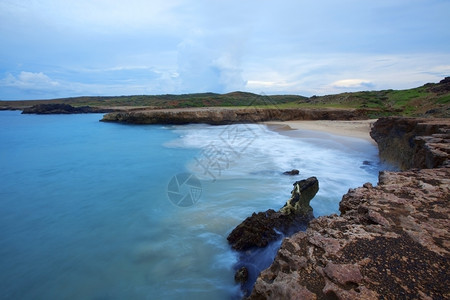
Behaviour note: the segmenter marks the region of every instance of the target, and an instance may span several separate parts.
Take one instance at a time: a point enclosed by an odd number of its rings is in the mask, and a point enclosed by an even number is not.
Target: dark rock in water
[[[114,109],[105,109],[92,107],[88,106],[74,107],[68,104],[40,104],[27,108],[22,111],[22,114],[69,114],[92,113],[105,113],[112,112]]]
[[[231,232],[227,239],[235,250],[246,250],[253,247],[263,247],[267,246],[269,242],[275,240],[279,235],[274,229],[279,225],[277,220],[281,217],[280,213],[271,209],[264,212],[255,213],[250,217],[247,218]]]
[[[279,238],[282,234],[286,235],[293,231],[300,226],[308,223],[313,217],[312,209],[309,203],[311,199],[315,196],[319,188],[317,177],[311,177],[307,179],[295,182],[291,197],[281,209],[277,212],[271,209],[264,212],[254,213],[234,229],[227,238],[233,249],[238,250],[246,250],[255,247],[265,247],[271,242]]]
[[[280,211],[284,215],[300,215],[304,216],[312,214],[312,208],[309,204],[310,200],[315,196],[319,189],[319,185],[318,181],[316,177],[311,177],[305,180],[301,180],[294,183],[294,189],[291,193],[291,197]]]
[[[318,181],[316,177],[311,177],[307,179],[295,182],[291,197],[282,208],[278,211],[271,209],[264,212],[254,213],[234,229],[227,238],[233,249],[240,251],[239,261],[236,266],[237,270],[235,276],[235,280],[240,283],[244,296],[249,296],[255,282],[261,271],[268,267],[273,260],[275,253],[278,250],[282,237],[291,235],[300,230],[305,230],[308,223],[314,218],[312,208],[309,203],[319,189]]]
[[[244,266],[242,267],[236,271],[235,276],[235,281],[239,283],[245,283],[248,279],[249,274],[248,269]]]
[[[289,176],[299,175],[299,170],[295,169],[294,169],[290,171],[283,172],[283,175],[291,175]]]

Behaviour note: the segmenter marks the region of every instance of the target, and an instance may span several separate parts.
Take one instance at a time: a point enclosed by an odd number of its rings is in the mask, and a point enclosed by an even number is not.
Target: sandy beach
[[[290,135],[296,130],[304,130],[324,132],[336,135],[359,138],[364,139],[376,144],[374,140],[370,136],[371,125],[377,120],[375,118],[370,120],[339,121],[320,120],[316,121],[279,121],[267,122],[263,123],[275,130],[280,131],[291,131]]]

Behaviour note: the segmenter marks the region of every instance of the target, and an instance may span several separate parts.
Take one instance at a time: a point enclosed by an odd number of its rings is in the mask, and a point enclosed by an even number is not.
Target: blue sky
[[[88,95],[173,94],[197,92],[210,92],[225,93],[237,90],[269,94],[298,94],[308,96],[361,90],[400,89],[418,86],[428,82],[437,82],[450,74],[450,0],[340,0],[278,0],[230,0],[224,1],[212,0],[0,0],[0,100],[39,99]]]

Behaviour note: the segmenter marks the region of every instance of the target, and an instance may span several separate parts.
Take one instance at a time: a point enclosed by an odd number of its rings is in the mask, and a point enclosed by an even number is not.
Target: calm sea
[[[349,188],[361,186],[365,182],[376,184],[380,166],[375,145],[363,140],[302,131],[298,132],[299,138],[287,137],[258,124],[220,126],[198,125],[174,126],[145,125],[141,126],[101,123],[99,114],[73,115],[24,115],[7,111],[0,114],[0,299],[230,299],[239,295],[239,288],[234,282],[233,266],[238,257],[227,244],[226,237],[233,228],[253,212],[280,208],[289,197],[293,181],[313,176],[319,179],[320,191],[311,202],[315,216],[338,213],[338,203]],[[300,169],[300,177],[282,176],[282,171]]]

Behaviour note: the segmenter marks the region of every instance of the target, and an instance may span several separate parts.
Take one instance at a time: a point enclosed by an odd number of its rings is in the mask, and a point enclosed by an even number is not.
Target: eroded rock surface
[[[140,110],[128,112],[114,112],[105,115],[101,121],[140,124],[174,124],[205,123],[215,125],[221,125],[235,123],[250,123],[279,120],[277,121],[298,120],[351,120],[366,119],[371,112],[369,109],[309,109],[293,108],[283,109],[250,107],[246,108],[239,108],[212,107],[208,108],[163,109],[147,110]]]
[[[384,172],[380,174],[378,187],[367,184],[363,187],[351,190],[344,196],[340,204],[341,216],[336,215],[317,218],[311,221],[306,232],[299,232],[284,240],[272,266],[260,274],[249,299],[392,299],[396,298],[411,299],[415,298],[442,299],[450,297],[449,281],[450,277],[450,236],[449,232],[450,196],[450,168],[433,169],[402,172]]]
[[[372,138],[378,143],[380,158],[386,161],[394,164],[398,164],[400,168],[404,170],[412,168],[435,168],[439,166],[450,166],[449,155],[450,157],[450,119],[427,119],[391,117],[387,118],[381,118],[374,123],[371,133]]]
[[[422,120],[386,118],[373,128],[380,144],[380,153],[383,147],[394,161],[399,160],[404,168],[413,167],[417,168],[432,167],[427,169],[411,169],[401,172],[380,172],[378,185],[374,187],[369,183],[359,188],[349,190],[340,203],[340,215],[325,216],[312,220],[305,232],[299,232],[284,240],[272,265],[261,273],[254,286],[250,299],[450,299],[449,281],[450,277],[450,168],[448,162],[448,120]],[[388,145],[390,140],[394,141],[393,146]],[[402,154],[394,154],[396,148]]]

